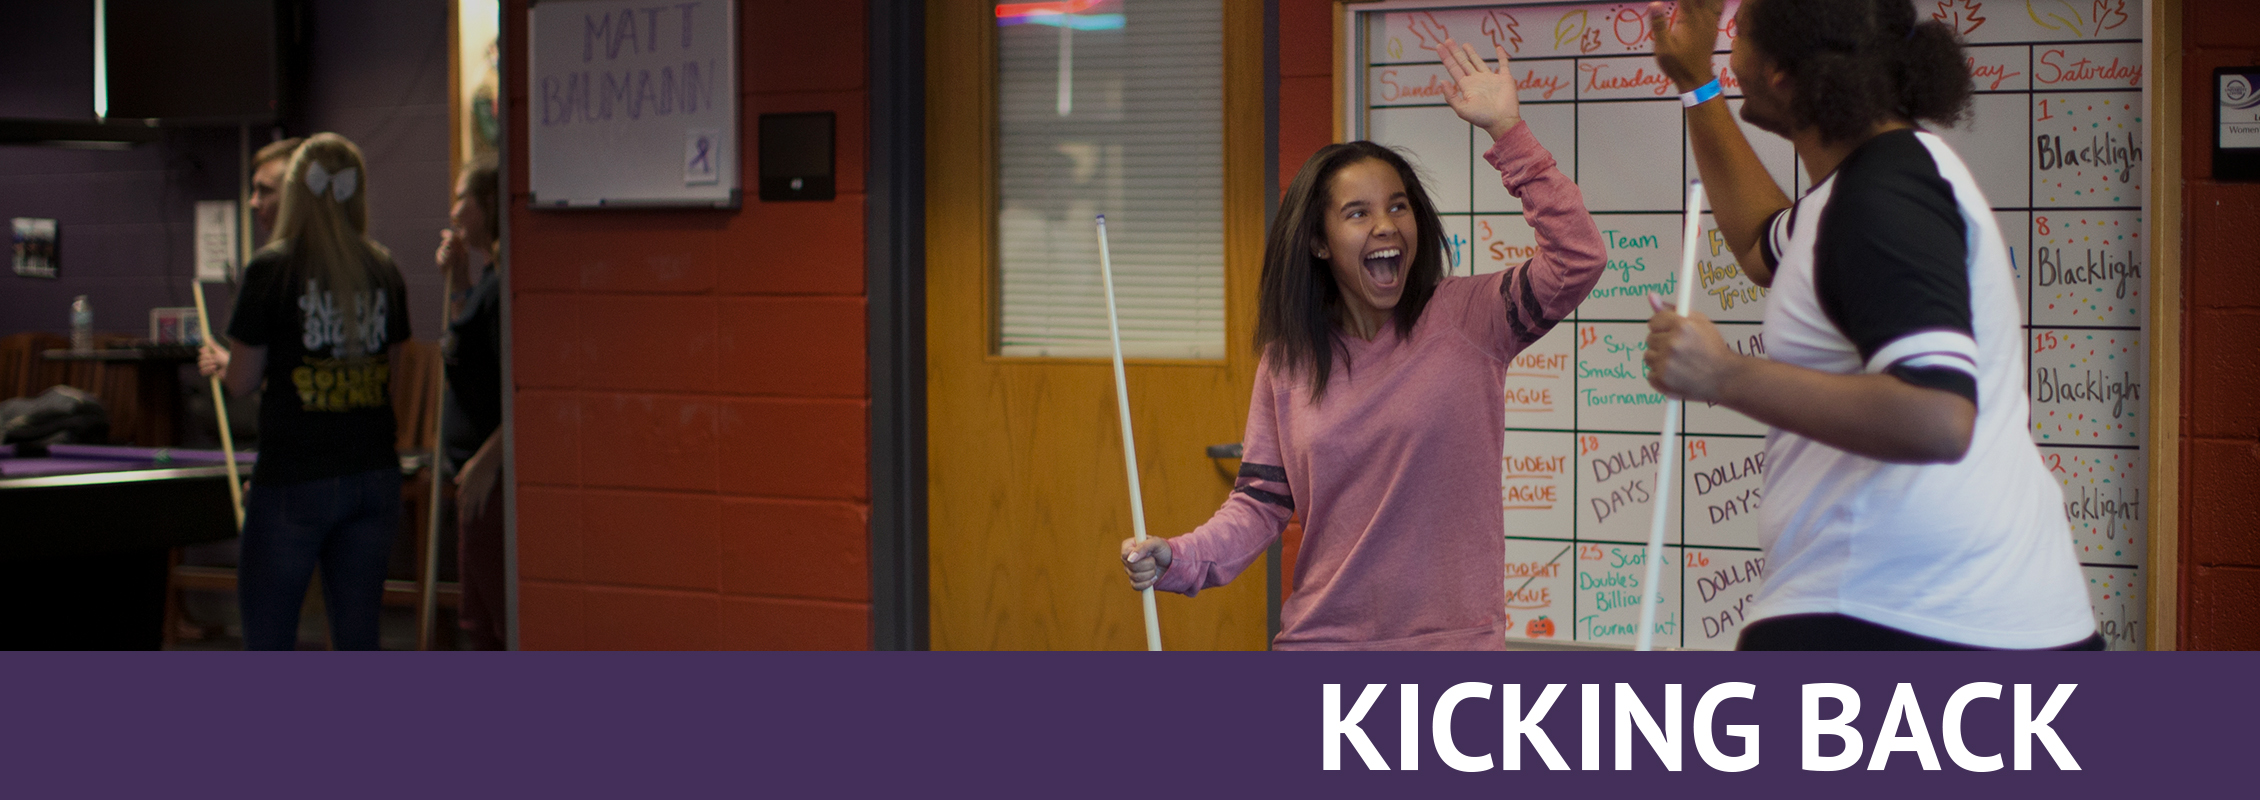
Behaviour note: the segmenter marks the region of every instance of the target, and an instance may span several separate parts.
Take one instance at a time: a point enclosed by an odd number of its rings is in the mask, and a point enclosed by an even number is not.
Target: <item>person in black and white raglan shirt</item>
[[[1763,167],[1719,95],[1712,65],[1722,0],[1683,0],[1672,13],[1652,2],[1658,66],[1684,90],[1690,142],[1719,226],[1746,274],[1770,289],[1764,323],[1765,358],[1738,356],[1703,316],[1679,317],[1656,300],[1646,358],[1652,384],[1674,396],[1726,405],[1770,426],[1760,522],[1768,572],[1738,646],[1745,649],[2101,649],[2056,485],[2029,437],[2019,306],[2007,250],[1989,207],[1959,156],[1915,121],[1951,124],[1963,116],[1973,92],[1959,38],[1938,21],[1918,21],[1908,0],[1744,0],[1730,64],[1744,91],[1743,120],[1789,139],[1816,183],[1793,204]]]

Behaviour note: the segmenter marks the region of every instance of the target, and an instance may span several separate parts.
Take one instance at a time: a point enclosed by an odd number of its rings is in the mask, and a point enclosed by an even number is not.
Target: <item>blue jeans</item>
[[[295,650],[301,605],[315,567],[320,566],[333,646],[341,650],[376,650],[379,645],[379,612],[392,543],[400,524],[402,478],[396,469],[390,468],[277,486],[255,482],[246,500],[246,518],[242,535],[238,590],[246,647],[252,650]]]

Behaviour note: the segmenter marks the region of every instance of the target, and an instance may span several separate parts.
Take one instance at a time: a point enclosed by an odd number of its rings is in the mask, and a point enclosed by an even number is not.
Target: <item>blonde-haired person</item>
[[[263,448],[246,506],[238,589],[247,649],[294,649],[299,611],[314,568],[320,565],[333,645],[340,649],[377,649],[380,602],[388,559],[400,519],[400,485],[389,386],[391,365],[410,333],[405,285],[387,250],[367,237],[367,171],[358,147],[334,133],[310,136],[288,162],[274,235],[247,266],[227,331],[229,349],[207,346],[199,365],[205,374],[224,373],[231,393],[248,394],[263,387],[260,420]]]

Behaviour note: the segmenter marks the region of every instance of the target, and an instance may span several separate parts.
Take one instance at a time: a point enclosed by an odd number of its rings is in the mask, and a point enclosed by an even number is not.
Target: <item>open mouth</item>
[[[1363,262],[1363,266],[1374,287],[1384,289],[1393,287],[1399,283],[1403,274],[1404,262],[1403,250],[1395,246],[1374,251],[1365,255]]]

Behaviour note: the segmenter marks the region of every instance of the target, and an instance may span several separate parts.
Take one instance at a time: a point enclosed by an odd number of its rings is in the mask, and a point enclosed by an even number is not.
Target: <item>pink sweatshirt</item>
[[[1259,366],[1244,439],[1243,465],[1234,492],[1206,524],[1169,542],[1173,560],[1156,587],[1189,595],[1230,581],[1262,554],[1297,509],[1307,534],[1295,569],[1298,585],[1283,607],[1276,649],[1391,649],[1494,650],[1503,648],[1505,581],[1500,473],[1504,433],[1503,382],[1510,360],[1578,306],[1604,271],[1605,248],[1578,190],[1524,125],[1517,125],[1484,155],[1519,199],[1537,236],[1539,256],[1498,274],[1445,278],[1409,334],[1387,322],[1370,342],[1343,335],[1349,358],[1336,360],[1323,403],[1311,405],[1307,382],[1275,374],[1267,357]]]

